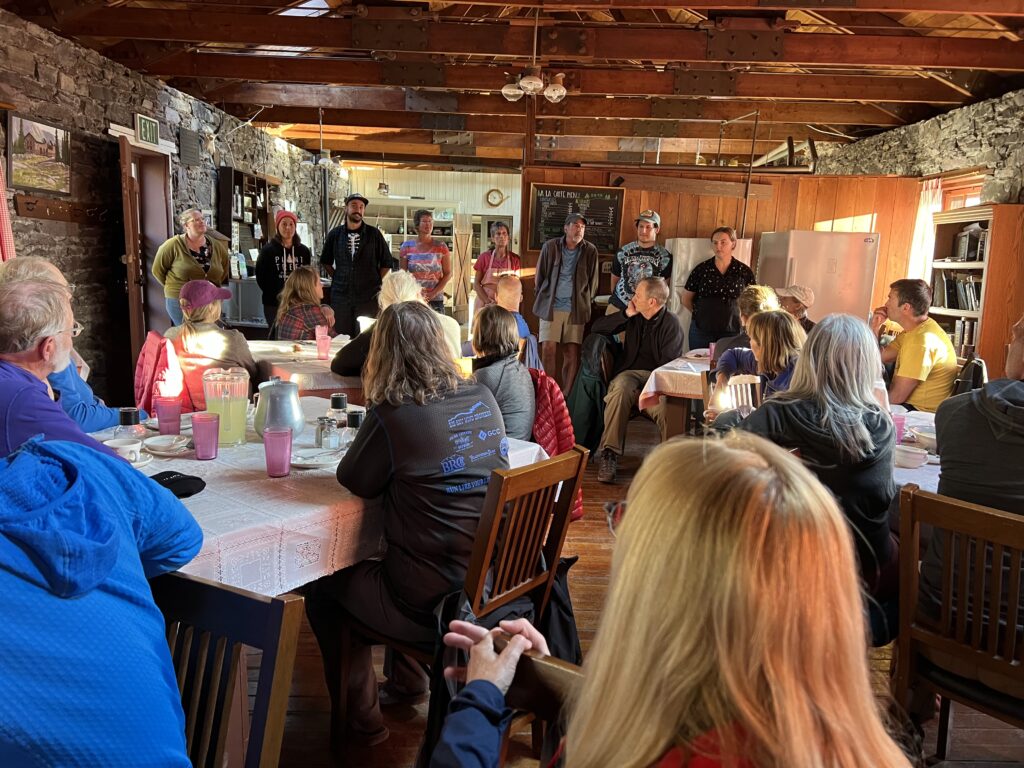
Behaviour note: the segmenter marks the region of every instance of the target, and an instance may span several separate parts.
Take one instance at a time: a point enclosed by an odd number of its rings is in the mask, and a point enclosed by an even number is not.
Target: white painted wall
[[[461,203],[459,212],[483,216],[511,216],[513,221],[513,250],[520,253],[521,175],[517,173],[471,172],[449,172],[445,171],[384,169],[384,178],[390,189],[390,195],[415,195],[431,201],[449,201]],[[371,171],[350,169],[349,184],[352,192],[360,192],[371,199],[379,197],[377,187],[381,180],[380,168]],[[492,208],[486,201],[486,191],[497,188],[506,196],[501,205]]]

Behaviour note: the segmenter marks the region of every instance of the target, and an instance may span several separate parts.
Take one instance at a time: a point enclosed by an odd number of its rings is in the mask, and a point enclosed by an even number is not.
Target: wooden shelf
[[[963,261],[935,260],[932,264],[933,268],[938,269],[955,269],[978,270],[983,270],[987,263],[983,261]]]
[[[939,315],[966,318],[967,319],[980,319],[981,315],[981,310],[965,310],[953,309],[942,307],[932,306],[929,310],[929,314],[934,315]]]

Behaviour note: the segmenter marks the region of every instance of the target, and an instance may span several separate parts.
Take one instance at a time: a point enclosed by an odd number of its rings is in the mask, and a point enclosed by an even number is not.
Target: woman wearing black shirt
[[[481,384],[463,380],[452,358],[438,315],[421,301],[396,303],[382,310],[375,325],[363,377],[367,416],[337,471],[338,481],[358,497],[381,500],[387,552],[382,559],[368,560],[315,582],[306,591],[306,611],[324,657],[325,674],[332,698],[348,695],[350,734],[363,743],[377,743],[388,737],[381,715],[370,646],[353,641],[348,691],[338,691],[341,615],[348,614],[380,635],[432,647],[437,633],[432,611],[444,596],[462,586],[491,472],[508,467],[508,444],[501,414],[491,392]],[[395,652],[384,691],[393,701],[425,694],[427,679],[418,665]]]
[[[739,333],[739,324],[736,300],[743,288],[756,282],[751,268],[733,257],[736,240],[735,231],[729,227],[718,227],[712,234],[711,241],[716,255],[694,267],[685,284],[682,298],[684,306],[693,313],[689,333],[689,350],[704,348],[724,337]]]
[[[310,249],[302,243],[296,231],[297,219],[295,213],[280,209],[275,216],[276,235],[261,249],[256,262],[256,280],[262,292],[262,302],[264,309],[264,314],[268,327],[272,327],[275,321],[279,304],[279,296],[288,277],[300,266],[310,266],[312,257]]]

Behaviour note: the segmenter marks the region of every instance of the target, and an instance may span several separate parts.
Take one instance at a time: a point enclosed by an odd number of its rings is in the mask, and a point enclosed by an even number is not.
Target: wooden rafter
[[[63,33],[80,37],[105,37],[241,44],[283,45],[338,50],[357,50],[351,19],[327,18],[277,17],[271,25],[261,16],[129,8],[103,9],[63,25]],[[965,38],[911,37],[792,34],[782,34],[782,45],[776,63],[828,66],[981,68],[996,71],[1024,71],[1024,49],[1015,41]],[[714,56],[704,30],[558,26],[556,39],[549,38],[541,47],[542,58],[672,61],[741,63],[749,60],[739,56]],[[481,24],[442,21],[428,24],[421,52],[454,55],[511,56],[526,60],[532,53],[532,29],[527,26],[497,24],[492,30]],[[404,50],[397,36],[385,37],[362,50]]]

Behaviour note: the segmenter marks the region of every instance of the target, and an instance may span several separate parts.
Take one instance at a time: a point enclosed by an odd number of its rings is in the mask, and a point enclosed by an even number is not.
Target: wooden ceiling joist
[[[752,111],[760,111],[760,123],[786,123],[869,126],[897,126],[906,123],[897,114],[865,105],[828,103],[770,103],[746,101],[688,100],[678,99],[671,102],[638,98],[581,97],[570,97],[557,105],[538,100],[538,118],[606,118],[648,120],[696,120],[716,124],[720,121],[733,120],[748,115],[746,123],[753,123]],[[289,107],[306,107],[345,110],[422,111],[410,108],[406,94],[400,89],[246,83],[234,83],[204,91],[204,98],[218,103]],[[510,104],[500,96],[460,95],[457,99],[457,112],[464,115],[483,114],[502,116],[525,114],[526,99]],[[682,106],[687,113],[676,116],[662,112],[665,106]],[[234,112],[241,117],[250,117],[260,108],[255,106],[247,113]]]
[[[546,11],[571,10],[598,10],[607,12],[611,10],[636,8],[699,11],[709,10],[754,11],[774,10],[785,11],[798,7],[801,3],[784,0],[652,0],[524,0],[516,3],[517,7],[528,8],[538,8]],[[1024,17],[1024,0],[984,0],[983,8],[969,0],[833,0],[807,0],[807,6],[816,8],[839,7],[848,10],[874,11],[888,13],[900,13],[918,11],[947,14],[973,14],[983,10],[986,15],[1000,15]],[[472,0],[472,5],[507,5],[509,0]],[[396,2],[417,3],[421,0],[396,0]]]
[[[266,16],[116,7],[106,8],[62,24],[62,33],[73,36],[248,45],[277,45],[342,50],[413,52],[451,55],[511,56],[525,61],[532,55],[533,31],[530,27],[501,23],[423,22],[411,21],[375,25],[381,29],[376,36],[370,33],[353,34],[357,20],[323,17],[276,16],[270,24]],[[779,37],[779,50],[770,62],[809,66],[924,67],[983,69],[995,71],[1024,71],[1024,46],[1012,40],[953,37],[865,35],[827,35],[783,33]],[[728,46],[710,46],[707,31],[663,27],[656,29],[558,26],[542,35],[540,53],[543,60],[587,59],[746,63],[763,63],[739,50],[727,56]],[[758,33],[767,39],[770,32]]]
[[[892,77],[736,73],[727,85],[730,97],[751,98],[838,101],[879,101],[940,104],[963,104],[967,97],[957,90],[937,81],[914,76]],[[166,79],[176,77],[202,77],[304,83],[330,82],[352,86],[390,85],[388,65],[375,62],[349,62],[319,58],[281,57],[200,53],[179,53],[145,66],[147,73]],[[709,93],[701,75],[679,78],[671,71],[560,68],[566,75],[566,85],[571,93],[603,95],[701,96]],[[443,78],[442,87],[457,90],[498,91],[508,80],[507,67],[472,65],[438,65]],[[411,68],[407,85],[415,85],[419,69]]]

